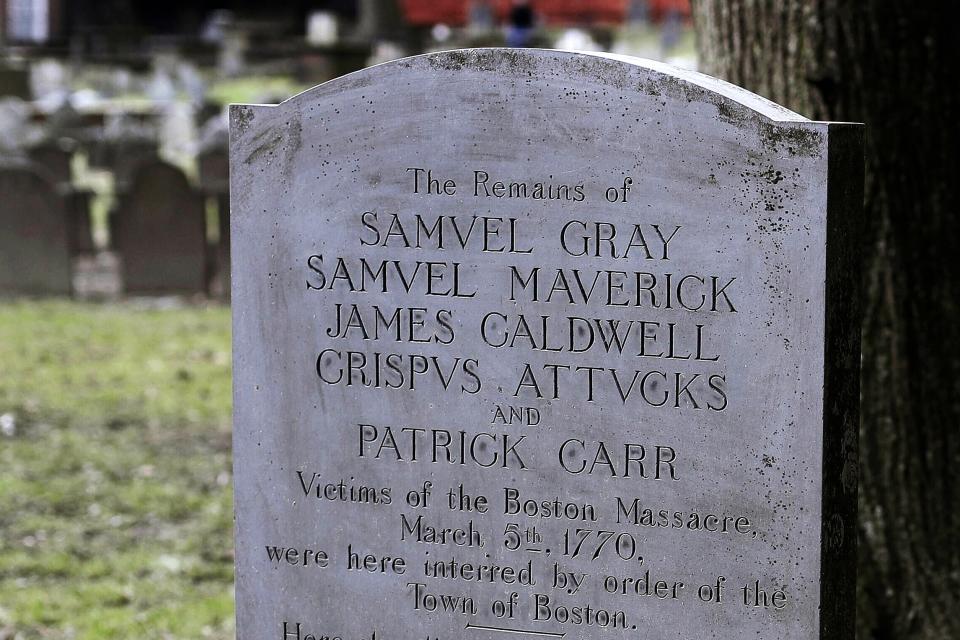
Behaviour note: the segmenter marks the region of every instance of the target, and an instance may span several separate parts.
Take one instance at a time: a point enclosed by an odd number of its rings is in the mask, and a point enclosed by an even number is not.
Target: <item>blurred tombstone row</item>
[[[85,277],[92,263],[111,284],[94,290],[137,295],[168,294],[229,296],[230,226],[226,127],[219,115],[222,100],[209,92],[202,72],[221,78],[281,75],[311,84],[424,49],[437,43],[483,46],[502,44],[501,29],[518,3],[513,0],[333,0],[305,13],[277,6],[268,12],[225,9],[207,12],[199,29],[189,2],[176,2],[162,11],[140,12],[134,0],[84,4],[84,11],[49,16],[50,24],[19,20],[0,26],[0,51],[15,53],[0,62],[0,293],[86,295]],[[652,17],[690,10],[688,0],[538,0],[532,4],[542,25],[591,25],[593,38],[632,17]],[[561,40],[561,48],[591,49],[593,40]],[[109,174],[105,188],[82,177],[97,172]],[[196,165],[189,174],[162,159],[173,157],[182,166]],[[178,120],[167,116],[184,108],[191,114]],[[459,42],[448,41],[452,29],[462,29]],[[82,68],[84,84],[72,82]],[[147,98],[139,103],[124,101],[131,96]]]
[[[0,4],[0,163],[0,268],[0,294],[150,295],[161,294],[229,296],[229,216],[226,130],[209,132],[203,124],[215,120],[223,99],[209,95],[204,72],[219,78],[282,75],[313,84],[366,66],[373,45],[353,25],[358,22],[355,2],[337,2],[318,12],[278,11],[271,17],[227,10],[208,12],[199,31],[188,3],[175,3],[161,12],[140,12],[132,0],[103,4],[85,3],[84,11],[64,14],[35,33],[3,20],[7,7]],[[373,25],[371,37],[399,29],[393,21],[362,21]],[[364,3],[377,16],[394,0]],[[170,112],[186,115],[171,125]],[[196,129],[204,129],[200,141],[195,140]],[[150,22],[162,14],[163,25]],[[193,162],[197,171],[182,171]],[[177,167],[163,159],[175,158]]]
[[[225,298],[229,291],[229,221],[227,149],[224,136],[211,141],[197,157],[199,179],[191,183],[184,171],[160,158],[156,141],[140,136],[95,141],[87,150],[90,165],[110,170],[114,180],[114,205],[108,216],[109,236],[98,244],[93,235],[91,191],[73,186],[71,162],[80,145],[72,139],[47,139],[20,150],[3,149],[0,155],[0,283],[0,294],[41,295],[71,294],[75,279],[74,266],[98,253],[111,252],[117,256],[119,289],[130,295],[212,295]],[[208,221],[207,209],[216,213]]]

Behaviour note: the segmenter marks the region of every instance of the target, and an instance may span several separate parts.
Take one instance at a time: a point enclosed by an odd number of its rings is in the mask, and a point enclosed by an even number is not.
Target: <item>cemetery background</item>
[[[225,208],[223,105],[232,102],[275,102],[345,71],[419,51],[502,43],[498,16],[466,11],[466,3],[327,2],[319,14],[298,3],[287,13],[238,1],[234,13],[196,10],[176,2],[164,18],[130,4],[4,2],[0,114],[1,216],[14,216],[26,201],[31,209],[50,209],[61,227],[0,242],[0,255],[17,256],[0,275],[0,457],[0,638],[230,638],[233,633],[232,505],[230,499],[230,361]],[[537,45],[604,50],[661,59],[715,73],[812,116],[865,121],[872,127],[916,104],[897,91],[909,92],[910,65],[900,66],[900,86],[890,87],[888,70],[904,59],[927,65],[918,111],[930,114],[926,126],[905,116],[873,138],[868,158],[930,152],[935,159],[894,165],[868,161],[874,185],[896,183],[873,201],[880,214],[864,238],[868,257],[898,255],[897,270],[872,270],[866,352],[865,398],[887,398],[865,408],[868,466],[861,541],[860,625],[863,638],[960,638],[952,611],[960,593],[958,479],[956,328],[935,318],[954,318],[957,307],[955,159],[945,152],[957,135],[951,124],[929,133],[957,99],[942,72],[948,38],[935,7],[886,13],[880,3],[828,3],[816,11],[795,4],[701,2],[694,5],[701,37],[699,64],[684,2],[583,2],[580,12],[547,16],[537,34]],[[155,277],[149,259],[136,274],[122,267],[164,247],[164,233],[178,218],[139,234],[129,221],[166,215],[193,210],[194,220],[167,239],[178,251],[178,270]],[[854,38],[843,28],[870,17],[893,48]],[[43,164],[41,180],[22,172],[27,161]],[[869,66],[854,63],[883,50],[888,57]],[[16,277],[32,257],[37,279]],[[878,97],[891,90],[905,102],[891,106]],[[912,216],[928,216],[932,224],[905,228]],[[146,179],[160,173],[161,187]]]
[[[53,155],[58,176],[47,165],[46,185],[59,181],[46,205],[59,193],[82,193],[90,226],[71,227],[48,245],[24,252],[0,239],[0,255],[14,249],[48,275],[52,251],[68,252],[73,276],[54,280],[55,290],[7,291],[24,286],[16,266],[3,262],[9,280],[0,279],[0,474],[0,639],[69,638],[233,638],[234,628],[230,430],[230,322],[228,301],[216,268],[225,263],[218,216],[224,192],[226,137],[223,107],[230,102],[277,102],[340,72],[426,49],[503,43],[500,24],[460,24],[455,10],[451,29],[435,28],[429,12],[398,34],[392,17],[363,13],[388,3],[326,3],[334,11],[313,16],[313,44],[301,32],[308,20],[240,2],[234,14],[207,12],[206,28],[193,26],[184,2],[174,32],[129,9],[125,30],[108,24],[117,17],[89,3],[75,3],[86,26],[45,43],[11,38],[8,24],[1,68],[8,79],[0,98],[0,166],[22,168],[25,162]],[[121,268],[123,232],[142,239],[139,250],[158,244],[157,231],[117,230],[139,166],[156,167],[203,209],[208,236],[202,263],[191,270],[202,275],[173,290],[130,291]],[[617,20],[606,25],[574,18],[547,25],[538,33],[544,45],[599,49],[598,39],[620,51],[692,65],[694,53],[692,25],[678,22],[665,29],[659,12],[626,14],[624,2],[614,2]],[[184,205],[168,198],[171,188],[141,188],[147,216],[184,211]],[[3,228],[24,208],[10,197],[16,185],[0,185]],[[66,209],[68,194],[59,210],[64,219],[76,221]]]

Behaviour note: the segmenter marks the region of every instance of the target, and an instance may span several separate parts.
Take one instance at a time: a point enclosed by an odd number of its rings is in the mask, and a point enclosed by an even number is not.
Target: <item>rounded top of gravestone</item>
[[[320,99],[330,93],[373,83],[410,70],[436,73],[440,75],[478,73],[506,81],[513,79],[580,78],[622,89],[630,87],[648,95],[662,95],[694,102],[710,102],[717,108],[718,119],[737,124],[756,116],[775,122],[809,122],[806,118],[761,96],[717,78],[660,62],[618,54],[541,49],[480,48],[443,51],[394,60],[339,77],[295,95],[280,104],[293,105]]]

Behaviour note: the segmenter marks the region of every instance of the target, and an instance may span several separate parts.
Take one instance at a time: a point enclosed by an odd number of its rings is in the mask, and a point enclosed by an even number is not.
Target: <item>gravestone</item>
[[[0,62],[0,96],[12,96],[26,100],[31,99],[29,72],[27,69],[9,66],[4,62]]]
[[[69,143],[62,143],[57,140],[47,139],[29,148],[28,153],[30,160],[36,164],[44,167],[56,184],[70,184],[72,175],[71,168],[71,160],[74,152]]]
[[[217,195],[228,193],[229,189],[229,171],[227,150],[225,146],[213,146],[203,149],[197,156],[198,173],[201,189],[206,193]]]
[[[130,188],[134,178],[141,167],[159,161],[158,144],[155,140],[136,137],[125,139],[113,140],[96,147],[103,154],[109,157],[106,167],[113,172],[115,188],[120,193]]]
[[[0,165],[0,193],[4,194],[0,202],[0,294],[57,295],[71,293],[71,267],[68,246],[67,220],[62,201],[53,185],[43,174],[28,163],[3,161]]]
[[[811,121],[725,82],[665,65],[623,57],[540,50],[450,51],[395,61],[320,85],[277,106],[236,105],[231,114],[237,616],[239,640],[345,639],[672,638],[853,639],[855,581],[858,227],[862,183],[861,126]]]
[[[228,152],[225,139],[223,144],[213,144],[201,150],[197,157],[198,174],[200,188],[205,197],[215,203],[218,233],[211,262],[211,268],[219,295],[228,297],[230,285],[230,246],[229,197],[229,173]]]
[[[159,157],[159,144],[156,138],[156,133],[152,125],[135,122],[132,117],[126,116],[111,120],[100,128],[90,146],[89,162],[92,167],[109,170],[113,173],[115,190],[121,194],[129,189],[134,177],[141,166],[157,161]]]
[[[76,142],[69,139],[47,139],[42,142],[29,148],[28,155],[32,162],[46,170],[53,180],[58,192],[63,199],[68,221],[68,236],[71,255],[89,254],[95,252],[95,246],[90,215],[90,206],[92,194],[89,190],[75,188],[73,184],[71,164]]]
[[[141,294],[174,293],[187,294],[204,292],[206,288],[206,243],[204,210],[202,196],[192,188],[181,170],[160,160],[142,164],[134,175],[129,192],[123,195],[113,221],[111,232],[114,246],[121,256],[124,290],[128,293]]]

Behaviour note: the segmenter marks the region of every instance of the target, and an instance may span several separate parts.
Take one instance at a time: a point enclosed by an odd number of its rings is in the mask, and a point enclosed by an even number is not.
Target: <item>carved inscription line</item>
[[[468,622],[465,627],[465,629],[470,629],[496,631],[508,633],[561,638],[565,637],[566,633],[518,629],[503,627],[484,625],[476,625]]]

